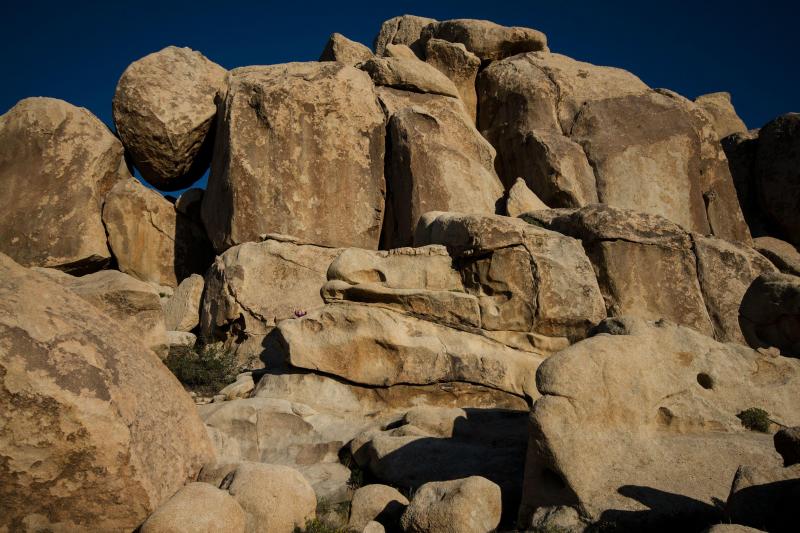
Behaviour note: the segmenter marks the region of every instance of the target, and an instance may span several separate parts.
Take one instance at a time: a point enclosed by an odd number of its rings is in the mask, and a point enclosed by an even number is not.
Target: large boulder
[[[370,521],[376,521],[388,527],[397,525],[402,514],[409,503],[408,499],[396,489],[387,485],[371,484],[355,490],[352,500],[348,527],[356,531],[362,531]]]
[[[447,533],[453,531],[468,533],[486,533],[495,530],[499,524],[501,515],[501,503],[499,487],[487,479],[477,476],[461,479],[428,483],[419,488],[402,517],[401,524],[405,532],[414,533]]]
[[[190,397],[153,352],[143,346],[137,337],[79,296],[42,275],[23,268],[5,256],[0,256],[0,437],[0,501],[4,501],[0,529],[11,531],[42,530],[64,530],[129,531],[138,527],[144,519],[198,473],[202,464],[213,457],[212,447]]]
[[[434,67],[448,77],[456,87],[459,95],[473,121],[477,119],[477,96],[475,86],[475,82],[481,62],[479,58],[467,50],[462,43],[453,43],[439,39],[430,39],[426,44],[425,54],[426,62]]]
[[[182,280],[195,273],[204,273],[213,259],[213,251],[202,227],[185,215],[176,210],[175,206],[155,191],[146,187],[132,177],[116,184],[108,194],[103,209],[103,222],[107,231],[109,244],[120,270],[141,280],[175,288]]]
[[[409,46],[420,57],[424,57],[424,43],[421,38],[422,30],[430,24],[437,21],[434,19],[410,15],[401,15],[403,16],[394,17],[383,22],[378,34],[374,40],[374,49],[376,54],[380,56],[384,55],[388,45],[399,44]]]
[[[216,111],[215,99],[219,91],[224,90],[226,70],[192,49],[170,46],[134,62],[126,68],[118,82],[112,105],[114,122],[122,141],[145,180],[161,190],[172,191],[185,188],[200,178],[209,166],[213,144],[214,122]]]
[[[503,195],[503,188],[494,170],[495,151],[474,127],[461,102],[457,99],[434,95],[423,95],[383,88],[378,92],[389,117],[387,138],[391,148],[387,160],[387,215],[384,227],[383,246],[389,248],[411,245],[416,224],[423,214],[430,211],[456,211],[460,212],[494,214]]]
[[[150,516],[141,527],[141,533],[245,533],[245,513],[241,507],[229,493],[206,483],[195,482],[186,485]]]
[[[578,241],[570,237],[529,224],[521,219],[491,215],[478,215],[431,212],[422,217],[414,239],[417,245],[432,244],[445,245],[456,259],[465,282],[465,291],[478,297],[481,310],[481,326],[484,330],[528,332],[554,337],[583,338],[588,330],[605,317],[605,308],[592,266]]]
[[[151,285],[115,270],[105,270],[80,277],[75,277],[53,269],[34,268],[34,270],[47,276],[60,285],[74,292],[128,329],[145,346],[149,348],[162,358],[167,355],[168,341],[166,331],[165,315],[161,305],[158,291]]]
[[[521,519],[526,525],[537,508],[565,505],[574,507],[587,522],[611,522],[624,529],[692,530],[721,520],[716,502],[724,500],[730,488],[731,473],[741,464],[771,464],[781,459],[771,446],[771,435],[747,430],[736,415],[754,406],[766,410],[772,418],[791,425],[800,420],[796,399],[800,389],[800,361],[766,355],[736,344],[721,344],[692,330],[665,322],[645,323],[636,319],[608,319],[598,330],[598,334],[554,355],[542,364],[537,373],[537,386],[542,395],[531,410],[531,427]]]
[[[730,135],[737,133],[743,133],[747,131],[747,127],[737,114],[732,104],[730,93],[724,92],[717,92],[698,96],[694,101],[703,111],[707,113],[712,124],[719,138],[722,139]]]
[[[372,51],[366,46],[358,42],[353,41],[338,33],[333,33],[330,37],[319,59],[321,61],[337,61],[354,67],[373,57]]]
[[[597,197],[601,203],[662,215],[689,230],[746,243],[750,237],[740,209],[726,160],[717,135],[706,114],[696,104],[669,91],[653,91],[627,71],[583,63],[561,55],[538,52],[518,55],[492,64],[478,76],[479,112],[478,127],[498,150],[498,167],[501,177],[507,185],[520,176],[550,207],[573,207],[578,197],[574,193],[563,197],[563,203],[544,194],[534,184],[545,178],[549,191],[578,191],[586,188],[587,179],[572,176],[584,176],[587,162],[593,171]],[[567,151],[568,159],[564,162],[550,146],[558,143],[551,138],[560,135],[580,146]],[[554,172],[556,160],[566,171]],[[560,176],[561,184],[553,186],[553,176]]]
[[[788,113],[769,122],[760,130],[755,165],[755,180],[758,192],[758,203],[771,224],[779,231],[782,237],[796,246],[800,246],[800,113]]]
[[[800,357],[800,277],[772,272],[763,274],[756,278],[748,288],[742,299],[739,314],[739,321],[744,337],[749,345],[755,348],[777,348],[784,356]]]
[[[25,266],[51,267],[77,274],[99,270],[109,264],[111,258],[101,217],[103,198],[118,180],[130,176],[123,157],[123,146],[104,124],[85,109],[52,98],[29,98],[19,102],[0,119],[0,185],[4,192],[0,201],[0,251],[9,255]]]
[[[234,245],[255,240],[263,233],[281,233],[326,246],[355,246],[377,249],[382,222],[385,190],[383,153],[384,149],[385,121],[371,81],[366,73],[339,62],[308,62],[234,69],[229,75],[229,88],[220,105],[214,160],[202,209],[203,220],[218,254]]]
[[[520,27],[505,27],[487,20],[465,19],[455,19],[427,25],[422,31],[422,41],[432,38],[436,38],[455,43],[462,43],[467,50],[477,56],[481,61],[486,62],[502,59],[527,52],[548,51],[547,38],[542,32],[533,29]]]
[[[293,366],[338,376],[355,383],[382,387],[405,383],[420,385],[458,381],[480,384],[521,396],[535,394],[532,375],[544,356],[538,354],[518,351],[480,335],[450,328],[377,307],[344,303],[327,306],[310,312],[302,318],[282,321],[278,326],[281,343],[286,346],[287,359]]]

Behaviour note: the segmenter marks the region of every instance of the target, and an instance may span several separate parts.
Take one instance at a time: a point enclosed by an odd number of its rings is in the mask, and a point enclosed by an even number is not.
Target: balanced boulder
[[[422,32],[422,39],[436,38],[451,42],[464,44],[467,50],[485,62],[502,59],[527,52],[548,51],[546,35],[537,30],[520,27],[505,27],[487,20],[465,19],[454,19],[427,25]]]
[[[330,37],[320,57],[319,61],[337,61],[354,67],[373,57],[372,51],[366,46],[360,43],[353,41],[338,33],[333,33]]]
[[[420,57],[424,57],[424,43],[421,39],[421,35],[424,28],[430,24],[435,23],[435,19],[428,18],[411,15],[401,15],[403,16],[394,17],[383,22],[379,32],[374,41],[374,49],[376,54],[380,56],[384,55],[388,44],[400,44],[408,46]]]
[[[86,110],[53,98],[29,98],[19,102],[0,119],[0,186],[4,192],[0,201],[0,250],[26,266],[51,267],[77,274],[99,270],[109,264],[111,258],[101,217],[104,196],[119,180],[130,177],[123,155],[123,146],[102,122]]]
[[[201,177],[210,164],[216,113],[215,100],[217,93],[224,90],[226,70],[191,49],[171,46],[135,61],[125,70],[118,83],[113,102],[113,118],[120,137],[145,181],[162,190],[171,191],[185,188]]]

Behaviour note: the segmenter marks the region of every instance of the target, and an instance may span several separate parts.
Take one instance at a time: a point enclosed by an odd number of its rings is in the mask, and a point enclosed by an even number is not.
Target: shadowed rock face
[[[183,189],[199,179],[207,169],[211,159],[216,110],[215,99],[218,92],[224,89],[226,70],[191,49],[171,46],[148,55],[132,63],[120,77],[113,100],[113,116],[116,127],[122,141],[145,180],[156,188],[167,191]]]
[[[209,439],[190,398],[153,352],[141,345],[133,333],[77,295],[41,275],[21,267],[6,256],[0,255],[0,450],[0,500],[4,502],[0,526],[14,532],[28,529],[121,531],[135,529],[151,512],[199,472],[201,465],[213,457]]]
[[[337,62],[311,62],[235,69],[229,74],[229,88],[219,108],[215,156],[202,210],[204,224],[218,254],[233,245],[256,240],[263,233],[281,233],[326,246],[353,246],[377,248],[382,221],[385,190],[383,157],[385,124],[371,81],[366,73]]]
[[[103,198],[116,182],[130,176],[124,161],[122,145],[103,123],[86,110],[52,98],[29,98],[21,101],[0,118],[0,187],[4,191],[0,200],[0,249],[22,265],[50,267],[77,274],[91,272],[105,267],[111,259],[101,218]]]

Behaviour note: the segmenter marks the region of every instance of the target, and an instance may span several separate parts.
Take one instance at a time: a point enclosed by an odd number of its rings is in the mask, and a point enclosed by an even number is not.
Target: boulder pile
[[[372,49],[334,33],[316,61],[225,69],[192,49],[169,47],[134,62],[121,75],[112,105],[116,134],[86,110],[52,98],[27,98],[0,117],[0,362],[0,531],[284,532],[321,531],[447,533],[505,531],[795,531],[800,481],[800,115],[791,112],[749,132],[725,92],[686,98],[666,89],[652,89],[627,70],[589,64],[552,52],[542,31],[471,19],[435,20],[406,14],[383,22]],[[175,198],[158,193],[185,189],[210,170],[207,190],[187,189]]]

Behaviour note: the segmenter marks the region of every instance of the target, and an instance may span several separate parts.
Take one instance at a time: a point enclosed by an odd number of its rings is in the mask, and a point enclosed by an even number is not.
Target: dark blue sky
[[[53,96],[89,109],[111,125],[111,101],[118,77],[130,62],[170,44],[192,47],[226,68],[317,59],[330,33],[337,32],[370,45],[383,20],[406,12],[436,18],[485,18],[502,24],[532,27],[547,33],[551,50],[593,63],[629,69],[653,87],[667,87],[691,98],[700,94],[723,90],[731,92],[736,109],[749,127],[759,127],[778,114],[800,110],[800,49],[797,37],[800,1],[634,1],[506,2],[494,0],[471,1],[361,2],[330,1],[238,2],[177,1],[87,2],[4,0],[2,11],[3,28],[0,32],[0,114],[26,96]]]

